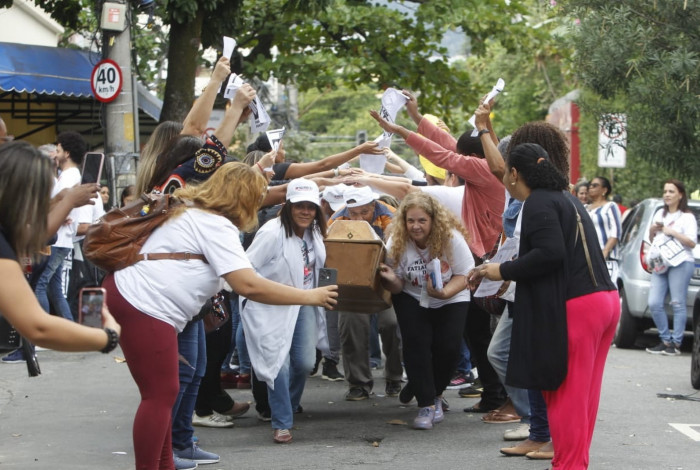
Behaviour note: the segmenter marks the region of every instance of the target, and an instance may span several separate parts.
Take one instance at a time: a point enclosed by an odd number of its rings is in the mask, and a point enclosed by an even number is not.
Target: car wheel
[[[634,347],[638,332],[638,320],[631,316],[627,302],[624,289],[621,287],[619,290],[620,301],[621,305],[621,314],[614,340],[614,344],[619,348],[627,349]]]
[[[691,370],[691,383],[694,388],[700,390],[700,321],[696,321],[694,324],[694,336],[692,349]]]

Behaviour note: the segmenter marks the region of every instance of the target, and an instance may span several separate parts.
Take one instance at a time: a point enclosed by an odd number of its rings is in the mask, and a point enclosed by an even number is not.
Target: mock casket
[[[379,271],[379,263],[384,261],[385,253],[385,246],[367,221],[336,220],[329,228],[325,241],[326,253],[325,267],[336,269],[339,292],[338,303],[335,310],[372,314],[383,310],[391,306],[391,294],[381,286]]]

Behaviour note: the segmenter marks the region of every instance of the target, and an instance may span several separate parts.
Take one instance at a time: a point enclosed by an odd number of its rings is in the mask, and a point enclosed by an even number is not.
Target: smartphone
[[[319,276],[318,287],[321,287],[331,285],[337,285],[337,269],[333,268],[321,268],[319,271]]]
[[[104,304],[106,295],[106,290],[103,288],[87,287],[81,289],[79,293],[79,323],[88,326],[102,328],[102,308]]]
[[[104,161],[104,153],[93,153],[89,152],[84,155],[83,163],[81,184],[92,183],[98,183],[100,182]]]

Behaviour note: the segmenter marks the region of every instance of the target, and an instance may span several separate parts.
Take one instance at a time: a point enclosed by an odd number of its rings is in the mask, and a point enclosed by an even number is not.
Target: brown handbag
[[[183,204],[180,200],[170,195],[158,194],[142,194],[139,199],[122,208],[115,208],[106,213],[99,221],[88,228],[83,245],[83,256],[103,271],[113,272],[124,268],[143,260],[152,260],[175,259],[181,260],[198,259],[206,262],[204,255],[181,252],[177,253],[153,253],[139,254],[145,242],[153,231],[167,220],[176,208]]]

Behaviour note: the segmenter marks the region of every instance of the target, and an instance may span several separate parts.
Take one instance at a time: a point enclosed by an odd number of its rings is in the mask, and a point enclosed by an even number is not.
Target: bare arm
[[[475,113],[476,117],[475,123],[476,129],[480,131],[486,129],[490,131],[481,135],[480,138],[484,151],[485,158],[492,174],[501,182],[505,172],[505,162],[497,147],[498,141],[493,130],[490,118],[490,106],[487,104],[481,104]]]
[[[98,351],[104,348],[108,342],[107,334],[101,329],[83,326],[60,317],[50,315],[42,309],[23,275],[20,265],[15,261],[7,259],[0,259],[0,277],[4,280],[0,285],[0,310],[5,318],[17,329],[19,333],[33,343],[40,346],[62,351]],[[120,333],[120,328],[105,306],[102,311],[103,319],[103,325]]]
[[[218,91],[223,82],[230,73],[230,64],[228,59],[222,56],[218,61],[213,72],[209,82],[198,99],[194,103],[183,123],[182,135],[193,135],[200,136],[204,134],[211,114]]]
[[[409,193],[417,190],[408,179],[404,178],[390,177],[384,177],[380,175],[370,176],[349,177],[345,179],[346,184],[357,184],[369,186],[374,189],[376,189],[380,192],[388,194],[395,197],[399,200],[401,200]]]
[[[286,199],[287,184],[281,184],[283,185],[270,186],[263,200],[262,207],[266,207],[283,203]]]
[[[392,294],[397,294],[401,292],[403,288],[404,283],[402,279],[397,276],[391,267],[383,263],[380,263],[380,273],[382,285]]]
[[[382,149],[378,148],[376,143],[372,141],[368,141],[342,153],[326,157],[318,161],[302,163],[292,163],[288,168],[284,177],[286,179],[292,179],[306,176],[310,174],[331,170],[346,162],[362,154],[371,154],[378,155],[382,153]]]
[[[423,115],[419,112],[417,100],[415,96],[411,91],[405,89],[401,92],[409,99],[406,103],[406,109],[409,116],[414,122],[418,126],[423,118]]]
[[[214,134],[226,148],[230,145],[236,129],[240,123],[244,111],[256,96],[255,90],[248,84],[243,84],[236,92],[231,104],[227,109],[225,113],[222,121]]]
[[[333,309],[337,302],[337,286],[326,286],[307,290],[299,289],[268,280],[260,276],[252,269],[248,268],[227,273],[223,277],[236,293],[257,302],[273,305],[306,305],[319,306],[328,309]]]

